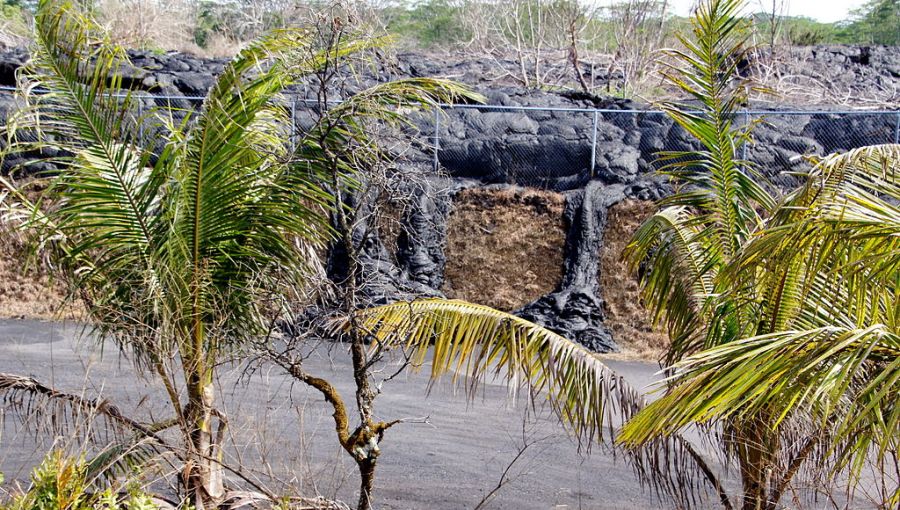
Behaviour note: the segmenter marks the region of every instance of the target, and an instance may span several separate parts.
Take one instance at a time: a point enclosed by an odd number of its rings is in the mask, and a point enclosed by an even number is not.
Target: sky
[[[822,22],[834,22],[847,19],[849,11],[864,4],[866,0],[775,0],[779,6],[783,2],[786,6],[787,15],[810,17]],[[688,15],[691,7],[696,0],[669,0],[672,10],[679,15]],[[751,12],[760,11],[771,11],[772,0],[747,0],[747,10]]]

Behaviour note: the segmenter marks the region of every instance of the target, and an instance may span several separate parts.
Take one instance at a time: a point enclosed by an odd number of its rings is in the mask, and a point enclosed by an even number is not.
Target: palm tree
[[[9,123],[10,151],[52,148],[59,171],[48,178],[48,187],[36,203],[9,179],[3,179],[6,217],[35,235],[38,245],[49,250],[60,278],[85,302],[91,326],[99,339],[110,339],[129,351],[137,368],[157,376],[166,389],[174,416],[152,430],[176,425],[183,439],[183,485],[194,508],[207,508],[222,499],[221,437],[228,421],[217,409],[213,382],[217,366],[249,341],[266,333],[267,295],[309,284],[309,250],[298,248],[298,241],[316,247],[331,236],[328,213],[330,195],[312,173],[296,172],[285,135],[289,111],[277,102],[281,91],[313,71],[327,59],[310,51],[312,35],[300,29],[274,32],[250,45],[225,67],[197,113],[187,113],[181,122],[159,114],[157,120],[165,125],[161,150],[155,152],[142,146],[135,130],[134,99],[119,71],[129,63],[123,49],[113,46],[95,23],[70,3],[47,0],[39,4],[32,57],[21,73],[20,91],[27,106]],[[433,105],[468,93],[450,81],[422,79],[389,83],[343,107],[356,119],[395,116],[402,108]],[[334,57],[345,57],[380,43],[376,40],[346,39],[333,49]],[[316,159],[315,151],[306,150],[307,161]],[[37,142],[27,142],[29,133],[37,133]]]
[[[624,429],[623,441],[639,442],[693,425],[725,420],[747,422],[761,415],[769,417],[766,425],[783,436],[794,437],[796,452],[784,475],[795,474],[807,461],[830,476],[849,471],[851,482],[858,483],[861,469],[871,461],[882,474],[880,500],[884,508],[894,508],[900,501],[900,471],[897,454],[900,443],[900,408],[896,405],[900,380],[900,339],[897,320],[898,246],[900,145],[864,147],[818,161],[806,184],[788,197],[760,235],[750,240],[726,272],[729,278],[753,287],[739,292],[755,299],[739,303],[759,318],[755,334],[683,358],[665,396],[647,407]],[[791,477],[783,476],[780,482],[770,486],[761,506],[774,509]]]
[[[700,3],[691,19],[692,37],[679,36],[683,49],[670,51],[664,79],[692,100],[694,104],[662,103],[661,108],[700,144],[698,150],[660,153],[663,172],[669,175],[677,191],[660,203],[662,208],[639,228],[625,252],[635,270],[641,269],[640,281],[644,298],[657,319],[665,322],[671,342],[664,360],[668,366],[685,356],[753,334],[759,324],[750,309],[739,304],[753,298],[736,291],[727,292],[740,283],[724,276],[724,271],[776,207],[776,200],[760,183],[752,164],[739,158],[741,148],[749,139],[751,126],[737,126],[737,112],[747,101],[752,84],[738,74],[738,66],[748,58],[748,20],[740,16],[741,0],[709,0]],[[778,472],[779,438],[765,431],[766,417],[757,416],[748,421],[733,420],[722,423],[723,450],[736,457],[743,488],[743,508],[754,508]],[[622,441],[638,445],[627,433],[642,430],[641,413],[627,425]]]
[[[662,202],[663,208],[640,227],[626,251],[635,270],[640,270],[644,299],[667,326],[671,342],[665,361],[672,374],[663,397],[635,415],[617,439],[620,443],[634,448],[701,422],[713,439],[721,439],[723,456],[736,460],[742,484],[741,507],[748,510],[775,508],[790,483],[802,468],[815,477],[814,469],[829,464],[835,450],[826,445],[843,443],[858,461],[868,444],[851,445],[849,432],[827,427],[816,433],[823,422],[810,421],[810,413],[787,411],[829,392],[831,398],[818,415],[831,418],[848,388],[857,386],[860,372],[883,366],[897,352],[880,348],[843,366],[836,358],[818,366],[817,376],[801,381],[786,376],[785,365],[762,366],[772,360],[758,342],[772,342],[773,349],[784,349],[786,338],[820,341],[864,317],[878,323],[881,316],[894,308],[891,266],[881,266],[887,279],[876,294],[866,272],[847,273],[846,268],[860,266],[848,250],[826,250],[812,219],[835,221],[844,212],[834,205],[814,205],[846,178],[848,186],[860,186],[858,179],[846,177],[849,168],[866,167],[887,176],[885,151],[865,152],[876,155],[863,165],[858,155],[825,160],[819,170],[830,177],[810,180],[811,184],[779,204],[764,186],[752,164],[737,157],[753,126],[735,127],[737,109],[746,103],[751,84],[739,76],[738,67],[747,56],[747,37],[738,0],[709,0],[701,3],[692,19],[693,38],[681,38],[684,49],[670,52],[672,62],[664,78],[698,103],[687,105],[666,103],[662,105],[673,120],[699,141],[700,150],[663,153],[659,156],[678,191]],[[835,354],[834,345],[816,344],[817,348],[795,342],[796,351],[776,351],[797,363],[823,362],[824,353]],[[866,197],[887,193],[889,178],[870,179]],[[842,370],[846,379],[816,388],[811,382],[835,376],[835,370]],[[814,324],[826,330],[795,330],[801,317],[815,318]],[[877,379],[877,391],[888,391],[893,381]],[[790,225],[799,220],[809,237],[803,238]],[[852,224],[845,223],[844,237],[854,237]],[[883,418],[881,403],[868,410]],[[873,230],[885,227],[869,216]],[[878,444],[885,444],[883,423]],[[860,332],[844,332],[848,341]],[[768,377],[769,386],[760,383],[759,377]],[[841,171],[824,171],[835,164]],[[792,391],[779,392],[793,383]]]

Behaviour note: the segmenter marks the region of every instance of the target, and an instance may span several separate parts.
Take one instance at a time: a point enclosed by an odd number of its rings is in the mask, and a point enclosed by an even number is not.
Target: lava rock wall
[[[518,310],[517,314],[546,326],[597,351],[616,351],[616,343],[604,324],[603,292],[598,283],[598,263],[609,208],[626,199],[655,200],[670,192],[666,181],[654,172],[655,153],[662,150],[690,150],[697,145],[666,116],[630,101],[568,93],[522,90],[500,80],[491,82],[484,78],[494,63],[478,60],[442,60],[407,54],[368,70],[349,92],[390,79],[423,76],[453,76],[485,94],[488,105],[504,108],[449,108],[440,113],[436,132],[434,115],[412,114],[414,144],[404,155],[404,166],[425,176],[428,189],[421,190],[400,218],[403,226],[393,254],[377,236],[367,242],[362,259],[365,283],[361,290],[372,304],[424,295],[441,296],[446,260],[444,249],[453,195],[466,187],[491,185],[536,187],[565,193],[566,237],[562,280],[556,289]],[[804,112],[782,113],[775,109],[756,126],[756,141],[745,154],[775,186],[787,187],[795,182],[783,172],[797,168],[804,154],[828,152],[890,141],[896,133],[898,118],[892,115],[843,116],[836,114]],[[121,70],[126,85],[147,93],[139,102],[134,116],[144,119],[139,128],[146,143],[158,143],[156,128],[144,115],[156,108],[197,109],[201,102],[177,96],[204,96],[224,66],[224,60],[203,60],[185,55],[130,52],[133,65]],[[894,49],[827,47],[805,50],[812,71],[847,84],[863,94],[861,82],[900,87],[900,59]],[[0,86],[14,86],[16,69],[27,60],[27,53],[20,50],[0,54]],[[4,160],[2,169],[5,173],[48,154],[14,154]],[[302,131],[315,117],[300,101],[293,109],[295,126]],[[20,106],[11,94],[0,94],[0,119],[8,116]],[[342,276],[342,254],[334,252],[328,267],[333,277]],[[442,172],[434,174],[435,134],[440,148],[436,157]],[[292,91],[294,97],[306,98],[310,91],[300,86]],[[569,110],[602,109],[595,119],[593,112]],[[40,163],[31,170],[53,170]]]

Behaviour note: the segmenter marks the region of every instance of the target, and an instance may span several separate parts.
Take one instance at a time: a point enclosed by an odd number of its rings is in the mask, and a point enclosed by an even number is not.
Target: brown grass
[[[61,283],[51,279],[47,270],[36,258],[30,256],[20,237],[4,227],[0,232],[0,320],[10,318],[48,320],[76,319],[81,316],[81,308],[77,304],[67,303],[65,290]]]
[[[463,299],[508,311],[514,310],[555,289],[561,280],[565,231],[562,213],[565,201],[561,194],[534,190],[491,190],[475,188],[461,192],[456,198],[448,224],[444,291],[448,297]],[[637,226],[656,209],[653,203],[627,200],[611,208],[600,258],[600,283],[606,303],[607,323],[622,351],[617,357],[629,359],[658,359],[669,343],[662,329],[652,328],[649,313],[641,302],[637,281],[629,272],[620,255]],[[76,319],[84,313],[78,304],[66,303],[64,289],[60,283],[52,280],[47,271],[37,260],[27,264],[27,252],[20,237],[13,232],[0,229],[0,318],[59,319]],[[396,211],[388,210],[389,220],[377,226],[390,250],[396,249]]]
[[[375,217],[375,229],[388,254],[395,263],[397,262],[396,257],[398,249],[399,238],[403,228],[402,222],[403,218],[403,208],[389,201],[386,202],[378,204],[378,211]]]
[[[565,201],[562,195],[545,191],[527,190],[487,190],[478,188],[463,191],[456,197],[448,225],[444,292],[450,297],[471,301],[507,311],[514,310],[555,289],[561,280],[565,231],[562,213]]]
[[[655,203],[648,201],[626,200],[610,208],[600,256],[600,282],[606,306],[606,323],[622,352],[616,357],[647,359],[659,359],[668,347],[668,338],[663,328],[653,327],[650,313],[642,302],[637,279],[629,273],[627,265],[623,260],[622,253],[638,226],[656,210]]]
[[[67,302],[65,289],[61,282],[53,280],[45,264],[37,257],[31,254],[22,235],[14,230],[7,224],[0,223],[0,319],[75,320],[83,317],[83,309],[79,303]],[[30,200],[37,200],[43,189],[41,181],[25,181],[19,183]]]

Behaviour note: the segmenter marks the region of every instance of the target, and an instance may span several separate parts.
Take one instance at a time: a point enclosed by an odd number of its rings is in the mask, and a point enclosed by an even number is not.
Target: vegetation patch
[[[636,357],[644,359],[659,359],[668,347],[668,336],[661,327],[653,327],[651,313],[643,303],[637,278],[629,272],[628,266],[623,257],[623,252],[635,231],[643,221],[655,212],[657,206],[651,201],[626,200],[610,208],[600,256],[599,280],[605,303],[606,324],[625,357]]]
[[[544,191],[517,189],[492,190],[488,189],[469,189],[456,196],[448,224],[444,291],[448,297],[467,300],[507,311],[516,309],[553,290],[559,283],[563,274],[563,253],[566,233],[563,218],[564,198],[561,194]]]

